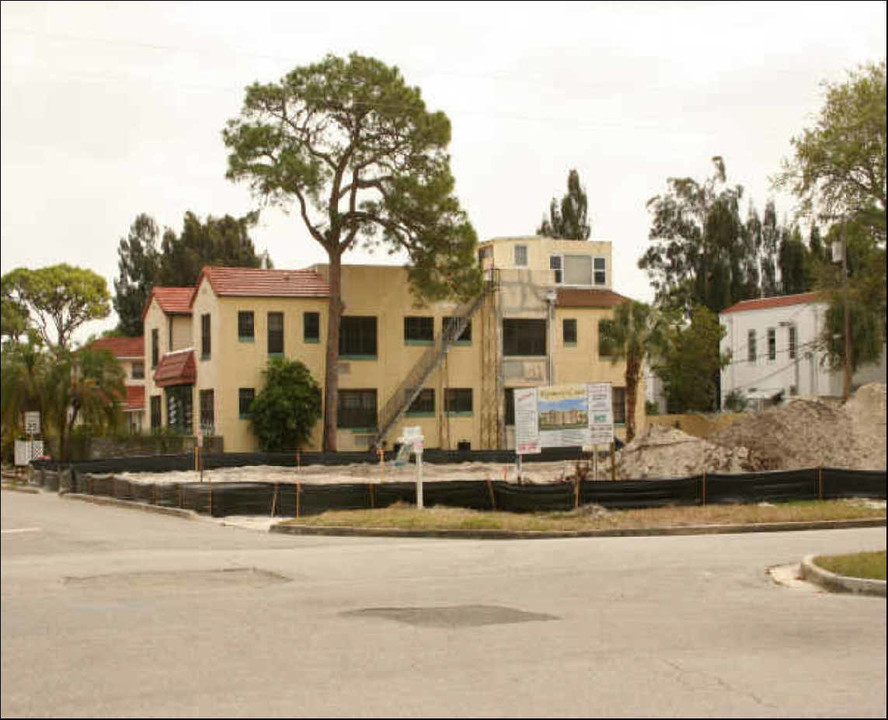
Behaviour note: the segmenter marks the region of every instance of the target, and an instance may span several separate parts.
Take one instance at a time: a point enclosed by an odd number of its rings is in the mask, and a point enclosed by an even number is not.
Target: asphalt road
[[[265,716],[879,716],[886,716],[886,599],[834,594],[776,585],[766,572],[769,566],[798,562],[803,555],[885,548],[885,528],[702,536],[493,541],[286,536],[75,501],[48,494],[2,493],[0,714],[4,717]]]

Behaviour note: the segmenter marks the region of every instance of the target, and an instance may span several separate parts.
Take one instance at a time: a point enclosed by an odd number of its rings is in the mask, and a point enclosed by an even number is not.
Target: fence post
[[[300,517],[300,506],[301,484],[297,479],[296,488],[296,518]]]
[[[495,511],[496,510],[494,490],[493,489],[492,482],[489,478],[485,480],[487,486],[491,504],[491,510]]]
[[[575,480],[574,496],[575,504],[575,509],[578,509],[580,505],[580,486],[581,480],[578,474]]]
[[[274,518],[277,503],[279,483],[275,482],[274,488],[274,492],[272,500],[271,513],[271,517]]]

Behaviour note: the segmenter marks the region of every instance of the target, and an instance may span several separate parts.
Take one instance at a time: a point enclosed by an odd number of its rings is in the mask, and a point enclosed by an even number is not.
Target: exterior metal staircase
[[[422,390],[425,383],[442,361],[452,346],[467,327],[473,315],[481,305],[485,298],[495,290],[494,282],[486,279],[481,293],[458,309],[452,320],[435,340],[434,344],[429,346],[411,370],[385,403],[379,416],[378,430],[371,444],[372,447],[380,448],[384,439],[403,416]]]

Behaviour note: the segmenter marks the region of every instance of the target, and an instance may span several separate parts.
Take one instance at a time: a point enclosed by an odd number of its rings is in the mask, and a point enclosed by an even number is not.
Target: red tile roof
[[[199,286],[203,278],[207,278],[216,296],[262,297],[329,297],[329,287],[325,279],[314,270],[287,270],[205,266],[195,285]]]
[[[124,409],[126,411],[131,411],[142,410],[144,407],[145,390],[144,386],[127,385],[126,388],[126,401]]]
[[[824,300],[823,294],[816,292],[808,292],[799,294],[747,300],[741,301],[721,311],[720,315],[744,311],[757,310],[815,302]]]
[[[143,321],[153,299],[157,300],[160,307],[165,314],[180,314],[191,315],[190,304],[196,289],[192,287],[167,287],[155,286],[152,290],[143,310],[142,317]]]
[[[196,378],[196,364],[193,349],[186,349],[165,354],[158,364],[154,374],[154,382],[161,387],[165,387],[178,385],[193,384]]]
[[[143,337],[104,337],[96,340],[89,346],[93,349],[106,349],[112,352],[118,359],[125,358],[142,358],[144,355],[144,341]]]
[[[630,299],[610,290],[604,289],[562,288],[557,290],[556,307],[582,308],[611,308]]]

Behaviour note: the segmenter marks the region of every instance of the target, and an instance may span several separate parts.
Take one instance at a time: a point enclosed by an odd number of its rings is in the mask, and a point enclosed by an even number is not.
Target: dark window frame
[[[340,389],[338,394],[337,413],[336,423],[338,429],[363,430],[376,429],[378,424],[378,414],[377,393],[376,389]]]
[[[626,388],[612,386],[612,404],[613,420],[615,425],[621,424],[625,426],[627,412],[626,403]]]
[[[238,388],[238,401],[239,419],[249,419],[250,415],[250,406],[255,398],[255,388]]]
[[[403,338],[405,344],[432,344],[434,341],[434,317],[430,316],[404,316]]]
[[[473,412],[473,388],[446,388],[444,398],[444,410],[446,415],[471,415]]]
[[[562,323],[562,332],[563,342],[565,346],[577,346],[578,337],[577,318],[563,318]]]
[[[547,321],[543,319],[521,319],[505,318],[503,322],[503,356],[508,357],[546,357],[548,353],[547,332]]]
[[[211,356],[211,314],[201,314],[201,360],[209,359]]]
[[[797,359],[797,348],[798,344],[797,333],[797,329],[795,325],[789,325],[788,330],[788,349],[789,359]]]
[[[150,396],[150,425],[151,429],[157,429],[162,427],[162,396],[159,394]]]
[[[137,380],[141,380],[145,378],[145,366],[144,361],[133,361],[131,367],[131,375],[132,379]]]
[[[406,416],[433,416],[435,413],[435,390],[432,388],[423,388],[408,408],[406,412]]]
[[[454,340],[454,345],[470,345],[472,341],[472,322],[470,318],[469,320],[460,336]],[[448,329],[459,320],[459,316],[446,316],[442,318],[442,333],[447,333]]]
[[[504,391],[505,397],[505,401],[504,424],[507,426],[515,426],[515,414],[514,393],[516,388],[505,388]]]
[[[751,363],[755,363],[757,359],[757,348],[756,329],[749,329],[747,335],[747,362]]]
[[[375,360],[378,356],[378,324],[376,316],[342,316],[340,320],[339,354],[341,358],[354,360],[369,359]]]
[[[284,313],[277,311],[267,312],[267,355],[272,356],[283,355],[285,351],[284,336],[285,325],[284,322]],[[275,321],[280,320],[280,328],[272,328],[272,322],[273,318]]]
[[[215,422],[214,389],[201,389],[199,392],[199,426],[202,431],[210,427],[214,432]]]
[[[249,310],[238,311],[238,338],[239,342],[255,342],[255,321],[254,312]]]
[[[151,365],[152,369],[156,368],[159,362],[159,329],[154,327],[151,331]]]
[[[320,342],[320,313],[315,311],[307,311],[303,313],[303,342],[310,344],[316,344]]]
[[[768,357],[768,361],[772,362],[776,361],[776,328],[771,327],[767,329],[767,339]]]

